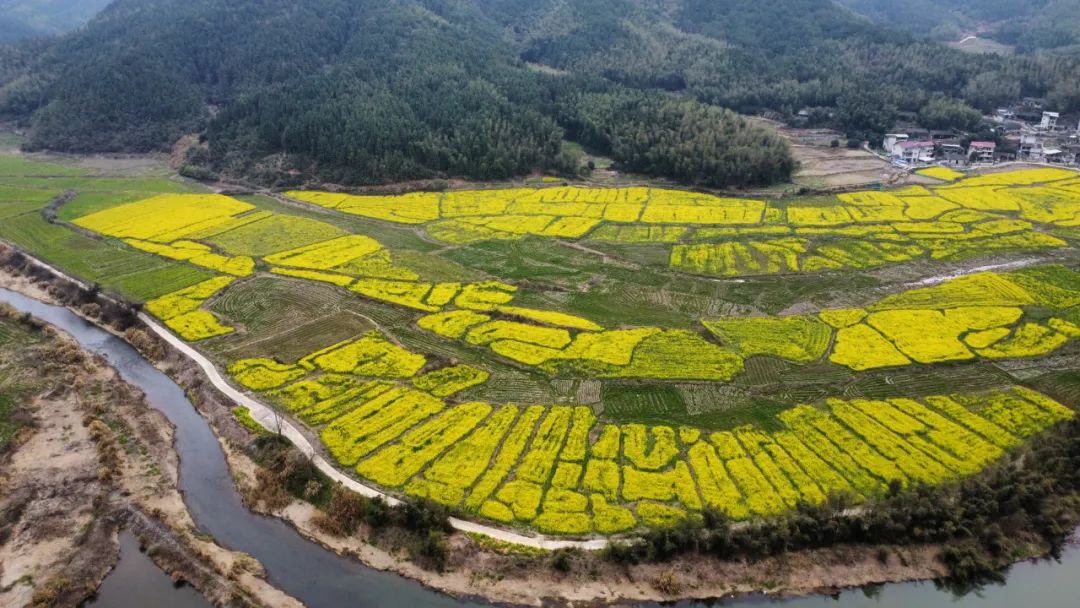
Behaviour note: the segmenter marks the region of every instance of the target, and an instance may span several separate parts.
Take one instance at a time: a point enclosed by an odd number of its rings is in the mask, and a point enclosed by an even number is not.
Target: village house
[[[968,165],[968,158],[960,144],[951,142],[939,144],[939,152],[937,155],[937,164],[943,166],[957,168]]]
[[[969,146],[968,151],[969,158],[972,162],[981,163],[993,163],[997,145],[995,142],[987,141],[972,141]]]
[[[894,147],[894,151],[891,155],[893,159],[907,164],[928,163],[933,162],[935,145],[933,141],[925,140],[919,141],[905,141],[897,143]]]
[[[1065,155],[1063,150],[1059,148],[1044,148],[1042,154],[1044,161],[1050,163],[1061,163],[1065,162]]]
[[[1043,152],[1043,141],[1040,136],[1030,133],[1026,133],[1021,135],[1019,143],[1019,147],[1018,158],[1022,160],[1027,160],[1038,161],[1042,160]]]

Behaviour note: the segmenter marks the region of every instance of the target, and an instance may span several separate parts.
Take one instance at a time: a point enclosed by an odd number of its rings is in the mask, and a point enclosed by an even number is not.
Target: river
[[[371,608],[407,606],[411,608],[482,606],[481,602],[456,600],[397,575],[374,570],[352,559],[341,557],[306,539],[280,520],[255,514],[244,507],[234,485],[223,452],[208,423],[199,415],[181,388],[125,342],[86,321],[65,308],[49,305],[0,287],[0,300],[66,331],[86,349],[103,355],[126,381],[142,389],[150,405],[163,413],[176,427],[175,441],[180,460],[179,485],[195,523],[223,546],[250,554],[265,566],[269,581],[312,608],[362,607]],[[978,593],[958,598],[927,583],[892,584],[871,595],[859,590],[846,591],[836,598],[820,596],[775,602],[765,595],[721,603],[731,607],[773,605],[794,608],[816,607],[855,608],[870,606],[882,608],[936,607],[1043,608],[1073,605],[1080,594],[1080,550],[1071,547],[1060,562],[1024,563],[1012,568],[1006,585],[989,587]],[[133,538],[122,536],[121,562],[104,583],[92,608],[120,608],[155,605],[171,608],[205,608],[207,601],[187,587],[176,589],[138,550]],[[705,606],[698,602],[681,602],[678,607]]]

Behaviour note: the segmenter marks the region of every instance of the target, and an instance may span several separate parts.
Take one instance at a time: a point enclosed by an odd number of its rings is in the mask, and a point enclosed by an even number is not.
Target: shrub
[[[416,549],[416,553],[421,557],[428,561],[433,568],[441,573],[445,567],[445,563],[449,553],[449,547],[446,538],[446,534],[439,530],[431,529],[426,534],[421,536]]]
[[[562,548],[554,551],[549,559],[548,563],[551,568],[559,572],[564,573],[570,572],[573,566],[573,560],[577,553],[574,549]]]

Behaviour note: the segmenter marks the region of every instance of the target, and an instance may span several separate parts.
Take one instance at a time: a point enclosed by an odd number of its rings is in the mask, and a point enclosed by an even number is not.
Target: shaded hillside
[[[492,15],[496,15],[524,58],[566,69],[596,74],[633,86],[672,89],[691,93],[700,100],[748,112],[768,110],[787,115],[802,108],[821,107],[837,115],[841,127],[849,131],[880,131],[880,125],[860,117],[862,110],[852,111],[852,106],[919,111],[939,94],[983,108],[1025,95],[1047,96],[1063,111],[1080,108],[1074,93],[1080,72],[1076,61],[1059,58],[1011,58],[972,56],[880,27],[828,0],[517,0],[477,0]]]
[[[1045,51],[1080,55],[1080,7],[1075,0],[908,0],[901,2],[890,0],[835,0],[839,3],[879,23],[911,32],[915,35],[945,41],[957,40],[964,34],[978,31],[982,36],[1015,46],[1021,53]]]
[[[204,131],[209,145],[195,151],[192,162],[205,169],[275,181],[294,168],[337,181],[362,183],[452,175],[498,179],[535,170],[577,172],[582,160],[563,150],[564,128],[599,117],[594,146],[637,170],[706,185],[750,185],[788,179],[793,165],[785,144],[774,134],[733,115],[651,92],[636,93],[600,79],[559,78],[527,69],[498,29],[471,2],[338,0],[235,2],[219,0],[118,0],[84,30],[65,37],[41,52],[8,51],[0,97],[0,110],[33,126],[32,146],[75,151],[165,149],[182,133]],[[625,124],[651,125],[648,156],[632,140],[615,144],[614,135],[626,131]],[[672,168],[684,145],[699,142],[704,161],[700,166]],[[691,116],[712,112],[710,121],[691,132],[678,130]],[[739,154],[742,142],[764,145],[765,154]],[[630,103],[633,115],[613,111]]]
[[[204,144],[191,151],[192,170],[201,174],[222,173],[273,183],[296,180],[296,173],[353,184],[446,176],[501,178],[537,170],[572,173],[582,170],[580,157],[563,143],[575,140],[635,171],[708,186],[767,184],[787,179],[794,167],[785,143],[774,133],[722,108],[787,116],[811,107],[818,121],[847,130],[854,137],[872,137],[890,127],[895,110],[916,110],[948,98],[983,108],[1024,95],[1049,95],[1053,104],[1080,106],[1073,83],[1080,73],[1075,63],[1064,59],[974,57],[881,28],[826,0],[307,0],[116,0],[84,29],[46,43],[0,50],[0,114],[32,126],[31,146],[75,151],[166,150],[184,133],[199,133]]]

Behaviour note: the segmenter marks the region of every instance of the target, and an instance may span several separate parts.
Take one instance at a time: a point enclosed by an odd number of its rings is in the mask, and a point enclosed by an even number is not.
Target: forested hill
[[[1080,4],[1075,0],[903,0],[835,0],[841,4],[877,22],[936,40],[953,41],[973,32],[1013,46],[1020,53],[1046,51],[1080,56]]]
[[[72,30],[81,26],[108,4],[109,0],[0,0],[0,44],[36,37],[52,35]]]
[[[31,146],[76,151],[168,149],[183,134],[198,133],[203,143],[191,149],[193,169],[280,183],[312,174],[332,182],[365,183],[443,176],[498,178],[540,170],[575,173],[582,162],[564,142],[572,141],[614,158],[630,170],[708,186],[768,184],[788,178],[794,166],[786,145],[774,132],[726,110],[787,116],[809,107],[819,119],[862,138],[889,128],[895,110],[943,106],[964,117],[968,104],[986,108],[1025,95],[1047,95],[1064,111],[1080,105],[1077,64],[1065,59],[969,56],[881,28],[827,0],[283,0],[116,0],[84,28],[61,38],[0,49],[0,116],[32,126]]]
[[[721,109],[652,91],[634,91],[599,78],[550,75],[531,68],[521,61],[498,25],[487,18],[473,1],[445,0],[117,0],[85,28],[45,48],[10,48],[0,67],[0,113],[22,119],[32,127],[31,145],[69,151],[166,149],[183,133],[201,133],[208,144],[193,151],[192,164],[214,171],[279,183],[297,169],[335,182],[364,183],[441,176],[499,178],[538,170],[579,171],[581,160],[563,146],[567,131],[588,132],[590,145],[634,170],[710,186],[766,184],[787,179],[794,166],[785,143],[774,132]]]

